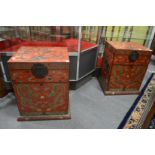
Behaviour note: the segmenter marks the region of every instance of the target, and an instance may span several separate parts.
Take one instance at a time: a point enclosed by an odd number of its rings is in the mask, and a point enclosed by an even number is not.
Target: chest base
[[[99,82],[100,86],[103,91],[104,95],[131,95],[138,94],[141,92],[139,90],[135,90],[134,92],[134,90],[128,91],[130,90],[107,90],[106,86],[107,88],[107,86],[105,82],[105,80],[100,74],[97,78]]]
[[[66,114],[61,115],[63,114],[60,115],[47,115],[33,116],[19,116],[17,119],[17,121],[35,121],[50,120],[58,120],[71,119],[71,113],[69,112]]]

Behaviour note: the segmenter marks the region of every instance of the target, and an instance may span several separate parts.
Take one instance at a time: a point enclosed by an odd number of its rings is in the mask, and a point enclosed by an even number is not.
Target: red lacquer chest
[[[101,73],[99,79],[100,84],[103,89],[103,90],[106,95],[125,94],[135,94],[139,93],[139,89],[143,80],[145,74],[151,57],[151,50],[137,43],[133,42],[123,42],[111,41],[107,41],[105,46],[105,50],[103,58],[103,64],[101,69]]]
[[[9,71],[17,101],[19,111],[21,116],[17,120],[31,120],[62,119],[66,119],[70,118],[69,107],[69,59],[68,52],[66,47],[40,47],[22,46],[17,52],[8,62]]]

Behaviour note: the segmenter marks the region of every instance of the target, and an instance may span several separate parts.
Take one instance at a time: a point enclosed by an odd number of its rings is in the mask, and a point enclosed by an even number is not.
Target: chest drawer
[[[11,70],[10,73],[11,78],[13,82],[17,83],[21,83],[36,82],[34,83],[41,82],[68,82],[69,78],[69,71],[67,70],[48,70],[48,74],[43,78],[38,78],[33,75],[31,70]]]

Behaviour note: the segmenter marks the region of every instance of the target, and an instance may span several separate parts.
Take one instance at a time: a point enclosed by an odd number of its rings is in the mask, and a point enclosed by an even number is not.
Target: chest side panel
[[[102,76],[106,76],[108,78],[110,74],[112,68],[114,56],[114,49],[107,43],[106,42],[106,46],[103,58],[103,64],[102,68],[104,68],[101,70],[105,71],[105,75]]]

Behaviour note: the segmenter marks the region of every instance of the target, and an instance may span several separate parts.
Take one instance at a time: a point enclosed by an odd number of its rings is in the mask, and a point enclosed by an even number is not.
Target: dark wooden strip
[[[121,26],[119,26],[117,37],[117,41],[118,41],[121,29]]]
[[[126,35],[128,31],[128,26],[125,26],[125,28],[122,40],[123,41],[127,40],[126,39]]]
[[[143,44],[144,46],[146,42],[150,31],[151,29],[152,31],[151,26],[148,26],[148,27],[145,37]]]
[[[112,41],[115,29],[115,26],[112,26],[111,37],[110,41],[111,40]]]
[[[93,27],[91,26],[90,25],[89,34],[89,42],[91,42],[91,40],[92,34],[91,36]]]
[[[107,26],[105,26],[105,33],[104,37],[105,35],[105,40],[107,40],[106,34],[107,36]]]
[[[32,40],[32,33],[31,26],[29,26],[29,33],[30,37],[29,35],[29,40],[33,41]]]
[[[151,53],[155,55],[155,35],[154,33],[154,37],[151,44],[151,49],[154,51]]]
[[[130,42],[132,37],[133,28],[135,27],[131,26],[129,31],[129,35],[128,42]]]
[[[71,37],[74,37],[74,27],[72,26],[70,26]],[[86,29],[86,28],[85,27],[85,29]]]
[[[103,28],[100,26],[98,26],[97,29],[96,42],[96,43],[100,43],[100,42],[102,31]]]

